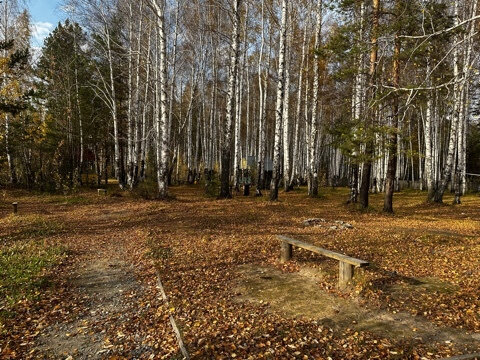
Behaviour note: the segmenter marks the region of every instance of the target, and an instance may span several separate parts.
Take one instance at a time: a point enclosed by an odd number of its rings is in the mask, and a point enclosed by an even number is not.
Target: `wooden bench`
[[[105,189],[97,189],[97,193],[99,196],[102,195],[106,196],[107,192],[107,190]]]
[[[277,237],[281,242],[281,260],[285,262],[291,260],[293,247],[295,246],[339,261],[339,287],[344,289],[352,279],[354,274],[354,268],[359,267],[365,267],[369,265],[369,262],[351,257],[303,242],[286,236],[278,235]]]

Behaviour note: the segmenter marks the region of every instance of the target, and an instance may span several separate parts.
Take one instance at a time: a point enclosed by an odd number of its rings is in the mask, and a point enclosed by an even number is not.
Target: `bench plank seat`
[[[285,242],[321,255],[335,259],[339,261],[347,263],[353,265],[357,267],[365,267],[369,265],[369,262],[351,257],[319,247],[291,238],[281,235],[277,236],[277,238]]]
[[[310,244],[282,235],[277,235],[277,237],[281,242],[281,257],[282,261],[287,261],[291,259],[293,246],[299,247],[324,256],[335,259],[339,261],[339,288],[345,288],[352,279],[354,274],[354,267],[365,267],[369,265],[369,262],[351,257]]]

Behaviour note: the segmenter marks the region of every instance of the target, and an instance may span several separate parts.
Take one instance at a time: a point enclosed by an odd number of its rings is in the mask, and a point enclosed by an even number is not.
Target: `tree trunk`
[[[175,87],[177,55],[178,32],[179,24],[179,16],[181,1],[179,0],[175,2],[177,6],[175,13],[175,27],[173,39],[172,62],[172,69],[170,83],[169,106],[168,116],[167,131],[168,132],[167,136],[169,140],[169,147],[170,158],[174,157],[173,153],[170,149],[174,149],[175,148],[171,134],[172,133],[173,119],[173,111],[174,95]],[[173,158],[172,160],[172,167],[173,165]],[[178,156],[177,159],[178,162]]]
[[[9,181],[10,183],[15,185],[18,181],[16,171],[15,160],[12,149],[10,143],[10,115],[6,113],[5,120],[5,137],[6,151],[7,159],[9,170]]]
[[[283,160],[284,168],[283,166],[284,189],[286,193],[291,189],[289,180],[290,178],[290,166],[291,162],[290,153],[290,68],[291,58],[292,36],[291,25],[286,27],[285,32],[287,32],[286,38],[285,63],[285,67],[284,74],[285,78],[284,82],[283,111],[282,117],[283,125]],[[292,21],[289,10],[288,21],[290,25]]]
[[[298,175],[299,166],[300,159],[299,155],[300,127],[301,119],[302,97],[303,76],[305,59],[306,53],[306,49],[308,26],[308,21],[305,25],[303,42],[302,45],[302,54],[298,79],[298,90],[297,97],[296,120],[294,137],[293,146],[293,158],[291,175],[290,180],[290,188],[293,188],[295,180]]]
[[[388,147],[388,161],[385,186],[384,206],[383,211],[389,213],[393,213],[393,199],[395,180],[397,165],[397,154],[396,150],[397,144],[397,132],[399,112],[399,102],[398,93],[394,93],[392,113],[392,127],[389,136],[390,137]],[[393,81],[393,85],[395,88],[399,88],[400,70],[399,58],[400,56],[400,48],[401,44],[397,35],[395,41],[393,59],[393,71],[392,75]]]
[[[315,46],[314,63],[313,68],[314,72],[313,87],[312,112],[310,129],[309,144],[309,160],[308,191],[309,196],[314,197],[318,196],[318,174],[317,151],[319,127],[318,111],[319,105],[319,64],[320,58],[319,54],[321,43],[322,8],[322,0],[317,0],[316,16],[315,39]]]
[[[117,106],[116,101],[116,89],[114,75],[113,62],[113,58],[110,35],[107,25],[105,25],[105,32],[107,44],[107,51],[109,70],[110,81],[111,113],[113,121],[114,129],[114,157],[115,175],[119,183],[119,187],[123,190],[125,186],[124,177],[125,174],[124,169],[124,164],[122,160],[121,152],[120,133],[120,121],[118,118]]]
[[[236,108],[234,139],[234,179],[234,183],[235,191],[240,192],[241,168],[242,151],[241,146],[242,146],[241,139],[241,116],[242,112],[241,109],[243,90],[242,91],[243,81],[243,69],[245,61],[245,57],[243,57],[243,65],[237,68],[237,79],[240,79],[237,81],[236,100]],[[245,24],[245,30],[246,28],[246,22]]]
[[[78,78],[78,72],[77,53],[78,49],[77,46],[76,31],[73,32],[74,38],[74,60],[75,92],[75,97],[79,127],[80,154],[79,159],[78,167],[78,171],[79,183],[82,184],[82,175],[84,168],[84,141],[83,124],[82,113],[80,103],[79,87]]]
[[[369,99],[371,108],[370,111],[370,115],[367,119],[367,123],[364,130],[368,131],[371,128],[375,120],[376,114],[375,107],[373,103],[375,100],[375,89],[378,47],[378,32],[379,20],[380,0],[372,0],[373,12],[372,20],[371,41],[370,67],[369,74],[369,90],[370,94]],[[360,201],[362,208],[367,208],[369,204],[370,179],[371,175],[373,150],[373,140],[368,140],[365,147],[365,159],[362,170],[362,178],[360,192]]]
[[[167,107],[167,74],[166,39],[164,16],[164,12],[166,4],[164,0],[151,0],[157,17],[157,28],[159,40],[157,48],[159,55],[158,71],[160,79],[156,79],[159,85],[160,98],[156,100],[159,101],[159,113],[156,120],[156,125],[157,141],[156,145],[157,161],[157,170],[158,198],[165,199],[168,194],[168,145],[169,143],[167,127],[168,120]]]
[[[137,48],[136,67],[137,65],[136,74],[134,100],[135,117],[134,120],[134,134],[133,165],[132,186],[136,186],[139,181],[139,162],[143,144],[142,139],[141,125],[142,119],[142,114],[140,110],[140,85],[141,71],[140,73],[141,63],[142,47],[141,43],[143,35],[143,0],[140,0],[139,22],[138,27],[139,30],[138,35]],[[148,100],[144,99],[145,103]],[[151,49],[147,49],[148,52]],[[147,68],[148,64],[146,64]]]
[[[265,43],[265,21],[264,6],[265,8],[264,0],[262,1],[261,44],[259,58],[258,70],[259,92],[259,114],[258,137],[258,156],[257,177],[256,196],[263,196],[261,191],[264,187],[264,177],[265,143],[265,129],[266,123],[265,114],[267,87],[267,78],[268,74],[263,75],[263,58]]]
[[[219,197],[222,198],[231,198],[230,183],[230,172],[231,153],[232,129],[235,113],[234,109],[236,82],[237,82],[237,73],[239,53],[239,48],[240,36],[239,29],[241,0],[234,0],[232,36],[231,53],[229,75],[227,98],[226,118],[224,132],[224,136],[221,154],[221,187]]]
[[[432,140],[432,100],[430,94],[428,94],[426,109],[425,123],[424,128],[425,150],[425,175],[428,194],[427,197],[427,202],[433,202],[435,194],[434,179],[433,163]]]
[[[445,164],[440,183],[436,191],[434,201],[438,203],[443,203],[443,196],[449,182],[451,180],[452,170],[454,166],[454,160],[456,147],[457,133],[460,115],[461,87],[458,83],[460,79],[459,66],[460,63],[458,46],[455,46],[453,54],[454,60],[453,59],[454,75],[455,81],[453,95],[453,114],[451,120],[450,129],[449,144]],[[459,18],[458,10],[459,5],[456,1],[454,4],[454,24],[458,26]],[[458,43],[459,36],[455,34],[455,43]]]
[[[127,179],[127,184],[131,190],[133,187],[133,161],[134,139],[134,128],[133,124],[134,120],[133,111],[133,45],[133,19],[132,2],[129,3],[128,30],[128,49],[127,47],[128,64],[127,97],[128,95],[127,104],[127,167],[126,171]]]
[[[281,156],[281,137],[284,107],[285,87],[285,67],[286,43],[287,21],[287,0],[282,0],[282,12],[281,29],[279,54],[278,77],[277,91],[276,110],[275,136],[273,166],[273,175],[270,188],[270,200],[274,201],[278,200],[278,194],[280,178]]]
[[[354,90],[352,96],[352,110],[353,116],[352,116],[354,124],[358,124],[361,118],[362,114],[364,95],[364,59],[363,52],[360,51],[356,60],[358,69],[355,79]],[[349,203],[357,203],[358,198],[359,172],[359,149],[355,146],[353,153],[351,177],[351,189]],[[365,1],[360,2],[360,10],[359,14],[360,28],[358,34],[358,42],[357,46],[361,47],[363,43],[364,29],[365,5]],[[356,133],[354,135],[356,138]]]
[[[151,66],[149,60],[146,64],[145,89],[144,90],[144,102],[142,112],[141,144],[140,165],[139,178],[143,181],[146,175],[145,172],[148,143],[147,139],[149,135],[147,129],[147,112],[149,105],[148,99],[149,95],[150,81],[150,74]],[[151,47],[151,35],[149,32],[148,37],[147,53],[150,53]]]

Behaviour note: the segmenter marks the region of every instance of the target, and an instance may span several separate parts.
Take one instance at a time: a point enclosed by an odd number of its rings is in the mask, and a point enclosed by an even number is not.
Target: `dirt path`
[[[49,327],[39,339],[38,352],[47,358],[90,359],[98,359],[107,357],[114,346],[110,341],[107,332],[111,321],[129,321],[131,306],[129,299],[135,298],[135,294],[143,292],[143,285],[136,280],[133,267],[125,261],[118,246],[111,243],[103,246],[103,248],[90,251],[84,255],[82,261],[70,280],[72,291],[77,293],[84,306],[83,314],[66,323],[58,323]],[[125,335],[119,330],[116,335],[119,340]]]
[[[359,332],[366,331],[398,341],[405,341],[405,343],[420,342],[433,344],[438,343],[448,344],[465,353],[479,351],[480,334],[470,334],[457,329],[436,326],[424,318],[406,313],[393,313],[378,309],[368,309],[361,305],[354,299],[346,299],[326,292],[317,285],[322,276],[321,272],[317,270],[304,268],[298,273],[283,273],[277,269],[250,265],[245,265],[238,268],[239,281],[236,291],[240,295],[237,300],[268,304],[272,310],[293,318],[300,318],[315,319],[321,324],[340,331],[349,328]]]

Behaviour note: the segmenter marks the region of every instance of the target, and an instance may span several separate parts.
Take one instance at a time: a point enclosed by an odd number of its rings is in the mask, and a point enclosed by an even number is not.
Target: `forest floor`
[[[176,337],[169,320],[171,315],[175,318],[191,357],[197,359],[433,359],[480,352],[480,196],[464,196],[462,205],[449,205],[452,199],[446,195],[445,205],[426,205],[424,193],[409,190],[394,195],[395,216],[381,213],[383,198],[381,194],[372,194],[371,209],[363,212],[345,204],[347,189],[322,189],[320,198],[308,199],[304,188],[280,195],[280,201],[272,203],[263,198],[237,196],[232,200],[217,200],[203,196],[203,187],[171,187],[172,199],[165,202],[141,199],[133,194],[111,189],[106,197],[90,189],[69,196],[34,194],[23,191],[5,191],[0,206],[0,358],[5,359],[180,359]],[[331,250],[369,261],[371,265],[356,272],[352,286],[343,292],[337,289],[338,262],[295,248],[292,261],[283,265],[279,260],[278,234],[286,234]],[[158,273],[169,301],[163,302],[158,286]],[[305,226],[304,221],[311,218],[325,219],[316,226]],[[19,214],[10,215],[12,201],[19,201]],[[354,228],[344,229],[336,221],[348,222]]]

